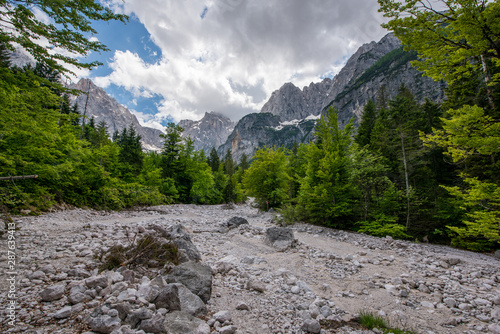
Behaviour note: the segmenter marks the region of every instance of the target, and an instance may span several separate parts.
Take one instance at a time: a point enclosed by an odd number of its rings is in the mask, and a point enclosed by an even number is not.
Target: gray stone
[[[112,334],[136,334],[137,332],[133,329],[131,329],[130,325],[126,325],[122,326],[118,329],[110,333]]]
[[[47,278],[45,273],[43,271],[39,270],[40,271],[35,271],[35,272],[27,276],[31,280],[43,280]]]
[[[293,230],[289,228],[273,227],[266,230],[266,239],[268,243],[274,247],[279,251],[285,251],[289,248],[294,246],[296,242],[295,238],[294,240]]]
[[[132,312],[132,308],[130,304],[128,303],[120,303],[115,306],[115,308],[119,313],[118,315],[121,320],[125,320],[129,313],[130,314]]]
[[[72,307],[70,306],[66,306],[56,312],[54,316],[55,319],[62,319],[70,317],[72,313]]]
[[[500,307],[496,307],[491,310],[491,318],[498,320],[500,320]]]
[[[446,298],[442,301],[450,308],[454,308],[457,304],[456,300],[452,298]]]
[[[241,301],[237,303],[236,310],[245,310],[249,311],[250,309],[250,308],[245,302]]]
[[[147,319],[151,319],[154,315],[152,311],[143,307],[128,314],[124,322],[129,325],[132,327],[130,328],[135,328],[141,321]]]
[[[85,283],[87,287],[92,289],[98,287],[104,288],[108,286],[109,282],[109,281],[108,277],[104,276],[94,276],[85,279]]]
[[[426,301],[421,301],[420,304],[421,306],[426,308],[430,308],[434,309],[435,307],[433,303]]]
[[[87,278],[91,276],[90,272],[82,268],[76,268],[68,271],[68,275],[71,276],[81,278]]]
[[[212,270],[210,266],[197,262],[190,261],[190,262],[183,263],[175,267],[164,279],[169,283],[180,283],[187,287],[192,292],[200,297],[205,304],[210,299],[212,290]]]
[[[321,333],[321,327],[318,321],[313,319],[309,320],[305,320],[301,328],[303,331],[308,332],[313,334],[317,334]]]
[[[78,304],[83,302],[90,301],[92,298],[88,295],[84,293],[88,290],[82,285],[78,285],[71,288],[69,294],[68,299],[71,304]]]
[[[474,303],[479,306],[484,306],[491,307],[492,305],[493,304],[489,301],[481,298],[478,298],[474,300]]]
[[[239,217],[233,217],[223,224],[223,226],[228,228],[229,229],[233,229],[237,228],[242,225],[247,225],[249,224],[247,220],[245,218]]]
[[[56,268],[51,264],[43,266],[39,269],[39,270],[45,273],[46,274],[52,274],[52,275],[56,274]]]
[[[232,317],[230,312],[226,310],[222,311],[220,311],[216,313],[213,315],[213,319],[220,322],[221,323],[230,322],[232,321]]]
[[[204,323],[202,320],[195,317],[186,312],[178,311],[174,311],[174,312],[166,314],[164,322],[164,326],[166,333],[171,334],[195,334],[198,328]]]
[[[466,303],[462,303],[458,305],[459,309],[466,311],[471,310],[473,308],[471,304]]]
[[[309,312],[312,318],[315,319],[319,316],[320,312],[320,308],[315,304],[311,304],[309,307]]]
[[[43,301],[49,302],[60,299],[64,295],[65,289],[65,285],[54,285],[56,286],[51,286],[45,289],[41,292],[41,296],[42,300]]]
[[[247,289],[257,291],[262,293],[266,291],[266,287],[265,284],[260,281],[256,279],[251,279],[247,282],[246,287]]]
[[[92,331],[100,333],[105,333],[105,334],[113,332],[115,330],[119,329],[121,326],[121,322],[120,318],[116,317],[113,318],[107,315],[99,315],[101,316],[91,317],[88,323],[92,330]]]
[[[190,237],[185,231],[182,225],[176,225],[172,227],[167,232],[167,239],[171,239],[177,246],[180,251],[185,255],[185,258],[181,258],[181,262],[187,262],[192,261],[197,262],[201,261],[201,255],[199,251],[196,247],[192,242]]]
[[[148,333],[160,334],[165,332],[164,324],[165,318],[164,316],[158,313],[152,317],[152,318],[141,321],[140,325],[138,328]]]
[[[499,259],[500,259],[500,250],[497,250],[494,254],[495,257]]]
[[[424,293],[430,293],[430,289],[424,284],[420,284],[418,288],[418,290]]]
[[[490,324],[488,328],[492,334],[500,334],[500,325],[498,324]]]
[[[153,286],[158,286],[159,288],[163,288],[168,284],[163,277],[164,276],[158,275],[152,281],[151,279],[150,285]]]
[[[194,316],[203,315],[207,313],[207,308],[201,299],[201,298],[194,294],[182,284],[178,283],[175,283],[178,289],[178,293],[180,302],[180,310],[187,312]]]
[[[320,311],[321,315],[322,315],[326,318],[327,318],[333,314],[333,313],[330,307],[326,305],[325,305],[321,307]]]
[[[221,334],[232,334],[236,333],[237,327],[233,325],[229,325],[229,326],[222,327],[218,329],[218,332]]]
[[[206,323],[201,323],[196,330],[195,334],[209,334],[211,333],[210,326]]]
[[[453,257],[449,257],[444,260],[449,264],[452,265],[452,266],[460,263],[461,261],[461,259],[459,258]]]
[[[164,287],[156,298],[153,303],[156,305],[157,309],[165,308],[171,311],[177,311],[181,310],[181,304],[179,296],[179,291],[177,285],[173,284],[169,284]]]

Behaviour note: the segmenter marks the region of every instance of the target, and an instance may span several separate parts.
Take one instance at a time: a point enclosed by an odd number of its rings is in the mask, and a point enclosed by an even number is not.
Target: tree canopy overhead
[[[406,0],[402,1],[392,0],[378,0],[380,7],[379,11],[391,20],[382,26],[394,32],[397,37],[408,47],[418,51],[420,60],[414,63],[417,67],[435,80],[444,80],[451,84],[455,81],[469,76],[476,71],[483,73],[484,80],[488,85],[497,84],[500,80],[500,73],[491,75],[492,67],[500,67],[500,0],[444,0],[436,1]],[[492,95],[489,89],[488,94]]]
[[[98,34],[92,26],[92,21],[102,21],[118,20],[124,22],[129,18],[125,15],[116,14],[95,0],[82,1],[74,0],[0,0],[0,42],[13,51],[16,44],[21,46],[33,56],[38,63],[45,64],[61,73],[72,73],[65,65],[72,65],[78,68],[92,68],[101,64],[97,62],[86,63],[79,61],[79,57],[88,55],[92,51],[98,52],[107,50],[106,46],[94,39],[90,39],[91,35]],[[42,19],[40,13],[45,13],[51,18],[50,23]]]

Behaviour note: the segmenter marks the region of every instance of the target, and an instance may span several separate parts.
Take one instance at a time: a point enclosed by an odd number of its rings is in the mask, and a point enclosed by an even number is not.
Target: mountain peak
[[[184,130],[182,134],[183,137],[191,137],[194,141],[195,150],[203,150],[208,153],[213,147],[217,148],[222,144],[223,144],[229,135],[234,130],[235,123],[226,116],[214,111],[206,112],[203,118],[198,121],[186,120],[182,120],[178,123]]]
[[[158,150],[162,145],[159,135],[163,132],[159,130],[141,126],[135,115],[134,115],[124,106],[119,103],[113,98],[106,93],[104,89],[98,86],[90,79],[81,79],[78,83],[70,85],[70,89],[76,89],[84,92],[78,96],[73,96],[71,101],[77,103],[80,114],[84,114],[88,118],[94,117],[96,122],[105,121],[108,127],[108,132],[111,136],[115,131],[121,132],[124,129],[132,125],[136,131],[141,137],[142,144],[145,149]]]

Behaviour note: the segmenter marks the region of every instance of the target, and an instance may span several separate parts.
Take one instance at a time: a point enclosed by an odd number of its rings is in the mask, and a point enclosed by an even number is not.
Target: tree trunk
[[[495,105],[493,97],[493,92],[489,84],[490,84],[491,80],[491,75],[489,72],[486,61],[485,60],[483,55],[480,56],[480,57],[484,74],[485,78],[484,80],[486,85],[486,89],[489,103],[492,110],[496,110]]]
[[[82,123],[80,136],[80,140],[82,140],[84,128],[85,122],[85,120],[87,108],[90,92],[90,82],[89,80],[87,95],[84,109],[84,113],[82,119]]]
[[[400,134],[401,140],[403,159],[405,178],[406,189],[407,203],[407,213],[406,228],[409,228],[410,220],[410,191],[408,174],[405,148],[404,139],[404,134],[402,131]]]

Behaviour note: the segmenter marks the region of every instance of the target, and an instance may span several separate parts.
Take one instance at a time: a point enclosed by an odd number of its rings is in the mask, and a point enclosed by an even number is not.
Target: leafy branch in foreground
[[[42,0],[0,0],[0,43],[6,45],[9,49],[14,50],[16,44],[20,45],[34,57],[37,62],[45,64],[61,73],[73,73],[60,62],[82,68],[92,68],[101,64],[97,62],[85,63],[80,62],[79,57],[88,55],[92,51],[99,52],[108,50],[106,46],[90,36],[98,33],[92,26],[92,21],[103,21],[118,20],[126,23],[128,16],[120,14],[115,14],[109,9],[95,0],[87,1],[59,0],[60,1]],[[48,20],[42,17],[48,15]]]

